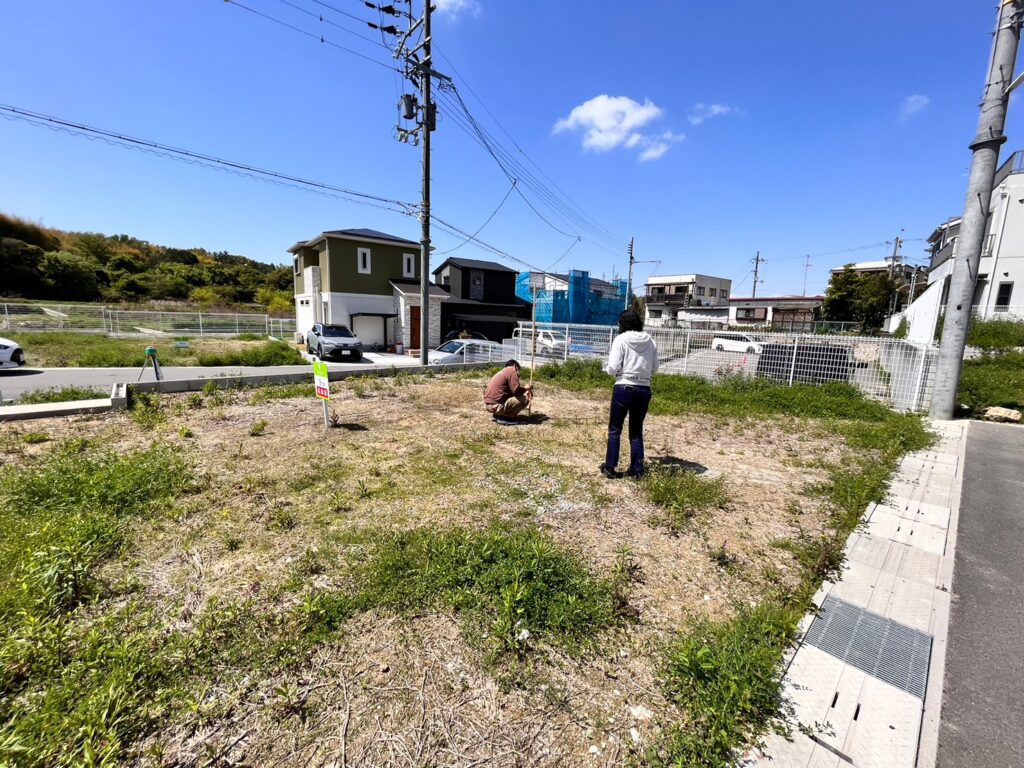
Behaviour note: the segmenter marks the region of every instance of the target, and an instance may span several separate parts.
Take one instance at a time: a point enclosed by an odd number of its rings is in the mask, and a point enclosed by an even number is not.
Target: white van
[[[757,342],[747,334],[739,333],[719,333],[714,338],[712,342],[712,348],[717,351],[725,351],[752,354],[761,354],[762,350],[761,344]]]

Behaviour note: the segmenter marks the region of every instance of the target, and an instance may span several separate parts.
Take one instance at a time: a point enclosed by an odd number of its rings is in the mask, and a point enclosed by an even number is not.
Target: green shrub
[[[253,437],[262,436],[268,424],[266,420],[260,420],[255,422],[250,426],[249,433]]]
[[[1024,352],[1009,352],[1001,354],[987,354],[975,359],[965,361],[962,369],[958,399],[960,403],[966,405],[970,412],[977,414],[989,407],[998,406],[1019,409],[1024,408]]]
[[[145,429],[151,430],[166,421],[166,414],[161,403],[159,393],[141,392],[129,386],[128,391],[128,404],[130,417],[140,426]]]
[[[39,444],[47,442],[50,440],[48,433],[36,432],[26,432],[21,437],[22,441],[27,444]]]
[[[25,394],[18,400],[19,404],[38,404],[64,402],[103,398],[109,395],[96,388],[73,386],[65,386],[33,391]]]
[[[973,346],[991,350],[1024,347],[1024,322],[1001,319],[982,320],[974,319],[970,324],[967,343]]]

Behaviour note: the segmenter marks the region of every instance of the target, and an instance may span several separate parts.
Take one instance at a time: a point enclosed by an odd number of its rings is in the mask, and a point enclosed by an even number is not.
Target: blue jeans
[[[630,461],[629,474],[641,474],[643,470],[644,455],[643,432],[643,423],[646,416],[652,395],[650,386],[614,385],[609,420],[607,449],[605,465],[613,471],[618,463],[622,430],[627,414],[629,418]]]

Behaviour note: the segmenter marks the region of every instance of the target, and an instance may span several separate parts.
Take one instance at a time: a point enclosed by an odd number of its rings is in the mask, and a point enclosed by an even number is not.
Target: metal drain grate
[[[923,700],[926,686],[932,639],[930,635],[881,616],[832,596],[827,596],[803,641],[851,665]]]

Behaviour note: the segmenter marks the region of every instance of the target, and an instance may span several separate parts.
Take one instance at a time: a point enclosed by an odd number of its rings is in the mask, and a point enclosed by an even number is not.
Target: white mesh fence
[[[696,376],[711,380],[732,376],[759,377],[782,385],[843,383],[852,385],[868,396],[903,411],[925,411],[930,402],[937,349],[893,338],[775,332],[748,332],[657,328],[648,330],[657,345],[660,373]],[[516,359],[525,366],[530,364],[535,348],[537,364],[578,359],[606,359],[617,329],[612,327],[537,323],[535,345],[532,325],[525,321],[503,345],[500,357]]]
[[[51,305],[16,303],[1,303],[0,308],[0,329],[11,332],[58,331],[119,335],[223,336],[250,333],[287,338],[294,336],[296,323],[294,319],[273,318],[265,314],[119,310],[93,305]]]

